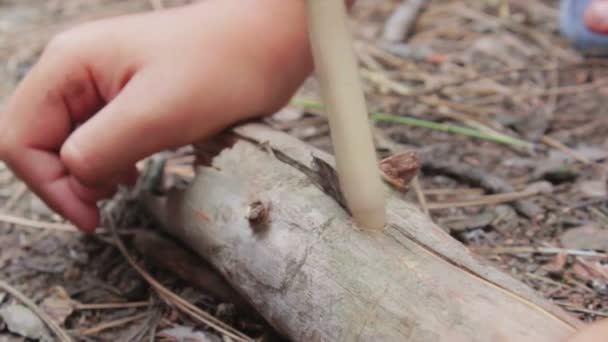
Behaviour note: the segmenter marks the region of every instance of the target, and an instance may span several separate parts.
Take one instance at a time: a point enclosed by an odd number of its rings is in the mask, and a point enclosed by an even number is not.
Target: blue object
[[[582,52],[594,55],[608,55],[608,35],[600,34],[590,31],[586,26],[584,22],[584,13],[591,0],[560,0],[560,29],[562,36],[569,40],[574,47]]]

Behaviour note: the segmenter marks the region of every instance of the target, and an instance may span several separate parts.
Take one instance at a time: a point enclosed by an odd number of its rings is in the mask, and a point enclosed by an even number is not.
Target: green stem
[[[504,135],[500,135],[484,132],[476,129],[449,124],[435,122],[421,119],[398,116],[385,113],[377,112],[371,114],[371,119],[377,122],[386,122],[440,131],[490,141],[501,144],[517,147],[521,147],[529,149],[533,148],[533,144],[526,141]],[[291,104],[313,110],[323,110],[322,104],[313,100],[297,98],[291,101]]]

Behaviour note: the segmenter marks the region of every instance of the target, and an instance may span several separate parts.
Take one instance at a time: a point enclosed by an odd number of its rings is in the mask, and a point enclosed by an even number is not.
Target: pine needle
[[[128,252],[122,240],[119,236],[112,218],[110,218],[109,228],[116,242],[116,245],[127,261],[157,292],[160,297],[168,303],[173,305],[196,320],[212,328],[236,341],[240,341],[251,342],[251,338],[229,326],[220,320],[208,313],[203,311],[185,300],[161,284],[139,265]]]

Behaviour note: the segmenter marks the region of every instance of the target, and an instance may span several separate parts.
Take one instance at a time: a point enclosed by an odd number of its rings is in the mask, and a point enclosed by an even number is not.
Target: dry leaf
[[[601,229],[595,226],[583,226],[567,230],[560,237],[560,242],[563,247],[568,249],[583,250],[602,250],[604,251],[608,250],[608,230]]]
[[[546,271],[550,273],[560,273],[562,272],[567,261],[567,255],[565,252],[561,252],[557,254],[556,254],[551,262],[548,263],[543,265],[542,268]]]
[[[19,304],[14,304],[1,309],[0,311],[0,315],[6,324],[9,331],[27,338],[37,340],[48,340],[49,335],[44,324],[37,315],[32,312],[29,308]]]
[[[380,163],[381,174],[384,180],[392,185],[400,191],[407,191],[409,183],[417,174],[421,166],[420,156],[417,151],[406,151],[383,159]]]
[[[576,274],[582,279],[589,281],[597,280],[608,281],[608,265],[601,264],[598,260],[588,259],[578,257],[576,259],[576,263],[573,268]]]
[[[481,213],[477,215],[465,216],[457,216],[441,218],[437,222],[443,227],[449,228],[453,232],[458,232],[475,229],[483,228],[489,225],[495,220],[496,216],[494,212],[490,211],[486,211]]]
[[[592,181],[585,181],[580,183],[579,188],[582,193],[586,196],[591,197],[604,197],[607,195],[606,182],[599,180],[594,180]]]
[[[76,303],[71,299],[67,293],[64,288],[58,286],[51,289],[49,297],[45,298],[40,305],[41,309],[52,319],[59,325],[63,325],[65,321],[72,313],[74,309]]]
[[[162,330],[158,335],[160,337],[169,338],[173,342],[222,342],[219,338],[209,333],[201,331],[194,331],[192,327],[181,326],[177,326],[169,329]]]

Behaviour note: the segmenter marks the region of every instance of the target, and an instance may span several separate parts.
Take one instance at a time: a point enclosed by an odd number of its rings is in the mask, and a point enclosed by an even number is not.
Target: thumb
[[[584,18],[585,24],[590,31],[597,33],[604,34],[608,34],[608,1],[602,0],[592,0],[588,6],[584,13]]]

